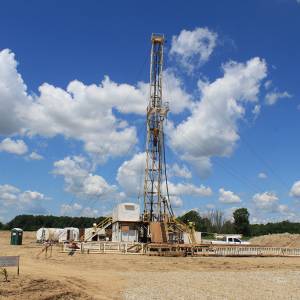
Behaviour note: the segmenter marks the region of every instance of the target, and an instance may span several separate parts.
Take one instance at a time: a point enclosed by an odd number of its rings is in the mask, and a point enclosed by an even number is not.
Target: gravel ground
[[[300,275],[300,271],[283,271],[277,272],[263,271],[231,271],[227,272],[221,271],[214,271],[210,272],[206,271],[200,272],[181,271],[179,272],[157,272],[137,273],[129,275],[130,279],[130,287],[125,290],[123,295],[125,300],[144,300],[142,299],[152,300],[157,299],[172,300],[176,299],[181,300],[206,299],[237,299],[241,300],[246,299],[300,299],[300,287],[299,283]]]
[[[16,275],[16,268],[8,268],[10,283],[0,282],[0,299],[23,300],[68,300],[73,299],[118,300],[148,299],[171,300],[182,299],[186,300],[201,299],[263,299],[300,299],[300,257],[163,257],[131,255],[97,254],[78,254],[71,256],[61,253],[59,247],[54,247],[52,257],[46,259],[44,254],[37,257],[41,250],[41,246],[35,243],[35,232],[24,232],[23,246],[10,246],[10,231],[0,231],[0,249],[1,255],[20,255],[20,277]]]

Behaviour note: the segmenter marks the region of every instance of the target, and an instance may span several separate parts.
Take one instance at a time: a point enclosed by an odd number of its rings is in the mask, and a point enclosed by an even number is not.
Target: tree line
[[[100,223],[105,217],[92,218],[88,217],[75,217],[63,216],[41,215],[18,215],[6,224],[0,224],[0,229],[5,229],[9,230],[13,228],[21,228],[27,231],[34,231],[42,227],[55,228],[75,227],[80,228],[86,228],[91,227],[95,223]]]
[[[300,234],[300,223],[291,222],[286,220],[279,222],[263,224],[250,224],[249,219],[250,215],[247,208],[238,208],[233,213],[233,220],[226,220],[222,211],[218,210],[213,210],[205,216],[201,216],[196,210],[192,210],[177,218],[181,221],[187,224],[192,221],[195,225],[195,230],[203,232],[203,236],[208,235],[212,233],[222,233],[231,234],[235,233],[239,234],[243,234],[243,236],[248,237],[271,234],[288,232],[289,233],[295,233]]]
[[[275,223],[259,224],[250,224],[249,219],[250,214],[246,208],[238,208],[233,213],[233,220],[226,220],[222,211],[216,209],[210,211],[207,215],[201,216],[198,211],[192,210],[177,218],[182,222],[188,224],[189,222],[193,222],[195,226],[195,230],[203,232],[204,236],[213,233],[238,233],[248,237],[276,233],[300,233],[300,223],[296,223],[285,221]],[[101,222],[105,217],[92,218],[88,217],[78,217],[43,215],[18,215],[5,225],[0,222],[0,229],[7,230],[17,227],[27,231],[34,231],[42,227],[55,228],[73,227],[82,228],[90,227],[95,223]]]

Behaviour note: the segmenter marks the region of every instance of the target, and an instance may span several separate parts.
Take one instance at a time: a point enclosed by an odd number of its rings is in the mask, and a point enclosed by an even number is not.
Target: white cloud
[[[145,91],[141,88],[123,84],[118,85],[106,77],[100,85],[94,85],[86,86],[78,81],[72,81],[65,90],[45,83],[39,87],[40,95],[30,96],[20,74],[16,71],[17,63],[12,52],[7,49],[0,52],[0,134],[9,134],[16,133],[30,135],[38,135],[49,137],[59,135],[83,141],[85,150],[96,156],[98,160],[103,161],[110,156],[117,156],[128,152],[137,141],[135,128],[130,126],[123,120],[114,116],[113,107],[122,113],[144,113],[146,108]]]
[[[73,205],[67,204],[62,204],[60,208],[60,213],[63,215],[76,216],[76,217],[80,216],[91,217],[98,217],[99,215],[99,211],[96,209],[92,209],[91,207],[87,206],[88,207],[83,207],[81,204],[75,203]]]
[[[215,207],[215,204],[209,203],[204,206],[209,210],[215,209],[216,205]]]
[[[148,103],[149,87],[147,83],[140,82],[135,86],[124,83],[119,84],[110,80],[107,75],[100,84],[86,85],[77,80],[71,81],[65,90],[46,83],[40,86],[38,95],[29,95],[21,76],[17,71],[17,64],[14,54],[6,49],[0,52],[0,134],[19,134],[31,136],[38,135],[46,137],[53,137],[57,135],[62,135],[66,138],[72,138],[83,142],[84,149],[98,161],[102,162],[110,157],[123,155],[129,152],[137,142],[136,128],[126,122],[122,115],[132,113],[144,115]],[[184,91],[182,81],[168,69],[164,74],[165,91],[164,96],[170,100],[170,108],[173,113],[178,113],[190,106],[191,96]],[[120,113],[117,118],[115,111]]]
[[[83,210],[81,215],[83,216],[90,217],[98,217],[99,215],[99,211],[96,209],[94,209],[89,207],[85,207]]]
[[[272,81],[271,80],[267,80],[264,84],[265,89],[267,90],[271,87],[272,83]]]
[[[32,135],[38,134],[43,136],[50,137],[61,134],[68,138],[72,138],[83,141],[85,150],[97,157],[99,161],[104,161],[110,156],[118,156],[127,153],[137,141],[135,128],[130,126],[123,120],[116,118],[112,110],[114,102],[119,110],[123,112],[126,109],[115,103],[121,100],[118,97],[123,93],[123,100],[127,99],[135,99],[134,94],[131,98],[130,92],[135,93],[135,88],[119,86],[107,78],[98,86],[94,85],[86,86],[82,83],[78,81],[74,81],[69,84],[66,91],[44,83],[39,89],[40,95],[23,114],[23,118],[27,120],[28,128],[27,134]],[[128,100],[128,107],[130,107],[130,100]]]
[[[19,139],[18,140],[14,140],[10,138],[6,138],[0,142],[0,151],[6,152],[14,154],[21,155],[25,154],[28,150],[28,148],[24,141]]]
[[[252,112],[254,115],[256,119],[259,115],[261,111],[261,105],[257,105],[259,104],[255,105],[252,111]]]
[[[98,175],[91,174],[92,168],[91,164],[82,156],[75,156],[71,157],[67,157],[62,160],[54,162],[54,167],[53,174],[60,175],[64,177],[65,186],[65,190],[70,193],[74,194],[76,197],[85,199],[86,198],[91,198],[105,200],[109,199],[113,199],[116,191],[116,186],[108,184],[104,178]]]
[[[233,191],[227,191],[222,188],[220,188],[219,191],[219,201],[223,203],[229,204],[234,203],[240,203],[241,201],[240,197],[232,192]]]
[[[17,188],[11,185],[6,184],[4,185],[0,185],[0,200],[2,203],[2,205],[7,206],[14,204],[15,204],[18,202],[21,191]]]
[[[40,160],[44,159],[44,157],[36,152],[32,152],[29,156],[28,154],[28,159],[33,160]]]
[[[190,109],[192,105],[192,97],[184,89],[182,80],[178,77],[169,69],[167,69],[163,74],[164,101],[168,102],[169,103],[170,113],[175,114],[176,114],[180,113],[186,109]]]
[[[170,195],[170,201],[173,208],[179,208],[183,206],[183,200],[178,196],[172,195],[174,196]]]
[[[267,174],[263,173],[265,172],[261,172],[258,174],[258,178],[261,179],[266,179],[268,177]]]
[[[208,61],[216,45],[217,38],[217,34],[207,28],[197,28],[192,31],[186,30],[182,30],[178,36],[172,36],[172,42],[170,52],[171,55],[175,56],[182,65],[184,67],[190,72],[196,67],[199,66]]]
[[[27,88],[23,81],[21,76],[17,71],[17,63],[15,59],[15,55],[9,49],[5,49],[0,52],[0,135],[7,135],[20,132],[23,125],[23,121],[21,119],[19,114],[21,110],[25,110],[30,103],[31,99],[27,94]]]
[[[183,159],[191,162],[194,166],[197,165],[203,175],[208,173],[211,167],[210,157],[215,156],[229,156],[233,151],[235,145],[239,138],[237,124],[239,120],[244,118],[245,112],[245,106],[247,102],[256,102],[258,95],[261,82],[267,75],[267,67],[265,61],[256,57],[244,63],[229,62],[223,66],[224,76],[202,87],[202,98],[193,107],[192,114],[187,119],[180,123],[177,127],[168,129],[171,145],[174,150],[180,154]]]
[[[143,192],[144,178],[144,174],[146,157],[146,153],[139,153],[135,154],[131,160],[126,161],[119,167],[117,175],[117,180],[120,185],[128,196],[137,196]],[[208,187],[202,185],[198,186],[188,183],[174,183],[170,181],[168,183],[170,199],[171,203],[178,207],[182,205],[182,201],[181,197],[186,195],[202,197],[211,196],[213,191]],[[180,169],[179,165],[178,168],[175,165],[175,170],[180,173],[181,177],[189,178],[190,172],[186,169]],[[166,194],[165,185],[162,186],[162,191]],[[174,165],[170,168],[174,170]]]
[[[290,213],[290,210],[288,206],[283,204],[279,204],[281,205],[278,205],[277,209],[279,213],[284,214]]]
[[[125,161],[123,163],[119,168],[117,174],[117,180],[120,186],[124,189],[125,193],[129,196],[138,196],[138,194],[142,193],[143,189],[144,181],[144,175],[146,160],[146,153],[139,153],[135,154],[131,160]]]
[[[267,93],[265,97],[266,103],[266,104],[271,106],[272,105],[276,104],[278,100],[286,98],[290,98],[293,96],[286,91],[282,92],[274,92],[276,91],[268,93]]]
[[[290,196],[297,198],[300,198],[300,181],[296,181],[293,185],[290,191]]]
[[[169,186],[168,184],[170,196],[180,196],[187,195],[203,197],[211,196],[212,195],[212,191],[210,187],[205,187],[204,185],[196,186],[192,184],[188,183],[179,183],[175,184],[171,182],[169,182]]]
[[[188,179],[192,178],[192,174],[190,170],[185,165],[181,166],[180,166],[176,163],[172,164],[174,165],[169,166],[168,171],[169,177],[179,177],[183,178]]]
[[[276,193],[270,192],[265,192],[263,193],[257,193],[253,196],[253,200],[256,207],[262,210],[269,211],[276,211],[278,208],[278,201],[279,199]]]
[[[278,222],[283,220],[298,221],[300,217],[295,214],[295,210],[291,210],[287,204],[279,204],[279,198],[277,194],[273,192],[265,192],[263,193],[258,193],[254,195],[252,199],[254,203],[253,210],[250,211],[251,219],[251,223],[257,223]]]
[[[33,212],[42,207],[42,203],[48,198],[45,195],[39,192],[30,190],[22,191],[18,188],[12,185],[6,184],[0,186],[0,207],[9,207],[13,209],[14,215],[18,213],[24,213],[24,211]]]
[[[26,203],[32,203],[34,201],[40,201],[45,199],[45,198],[44,194],[34,191],[29,191],[31,190],[27,191],[26,191],[20,194],[19,198],[21,202]]]
[[[73,212],[77,212],[81,210],[82,210],[82,206],[80,204],[76,203],[72,204],[74,205],[66,204],[62,204],[60,210],[61,214],[64,215],[72,215],[75,213]]]

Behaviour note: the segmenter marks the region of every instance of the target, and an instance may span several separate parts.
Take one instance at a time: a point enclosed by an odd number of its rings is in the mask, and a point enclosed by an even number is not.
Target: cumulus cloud
[[[85,150],[94,155],[101,161],[105,161],[110,156],[117,156],[127,153],[137,141],[135,128],[129,125],[123,120],[116,118],[113,112],[112,105],[108,103],[118,96],[112,93],[114,89],[110,86],[114,84],[107,78],[98,86],[95,85],[87,86],[78,81],[74,81],[69,84],[66,91],[44,83],[39,89],[40,95],[23,114],[23,118],[27,120],[28,128],[27,134],[32,135],[37,134],[48,137],[52,137],[60,134],[68,138],[72,138],[83,141]],[[130,97],[128,90],[125,86],[124,91],[124,97]],[[119,93],[117,86],[115,94]]]
[[[40,201],[44,199],[46,199],[45,198],[44,194],[34,191],[25,191],[19,195],[20,202],[25,203],[32,203],[34,201]]]
[[[175,127],[168,130],[171,145],[174,150],[180,154],[183,159],[189,161],[201,171],[202,175],[206,175],[209,171],[211,167],[210,157],[215,156],[230,156],[233,151],[235,145],[239,138],[237,125],[239,120],[244,118],[246,102],[255,103],[258,97],[261,81],[267,76],[267,67],[265,61],[256,57],[244,63],[230,62],[223,66],[224,76],[211,83],[204,84],[201,91],[202,97],[193,107],[192,114],[185,120]]]
[[[176,57],[183,67],[185,67],[190,73],[195,67],[199,66],[208,61],[216,45],[217,39],[217,34],[207,28],[196,28],[192,31],[186,30],[182,30],[178,36],[173,36],[171,45],[170,54]]]
[[[76,80],[70,82],[65,90],[45,82],[40,86],[38,95],[29,95],[26,86],[17,70],[17,64],[14,54],[10,50],[6,49],[0,52],[0,134],[19,134],[31,136],[39,135],[46,137],[53,137],[58,135],[82,141],[86,151],[102,162],[112,156],[120,156],[128,153],[137,142],[136,128],[128,124],[123,117],[124,114],[137,114],[144,115],[148,103],[149,87],[148,83],[140,82],[135,86],[124,83],[116,83],[106,76],[100,84],[86,85],[80,81]],[[170,108],[173,113],[180,113],[188,107],[191,100],[190,95],[184,91],[182,82],[170,69],[164,72],[165,91],[164,96],[170,99]],[[115,111],[119,112],[117,117]]]
[[[273,92],[267,93],[265,97],[266,103],[266,104],[270,106],[275,104],[279,101],[278,100],[286,98],[290,98],[293,96],[286,91],[282,92],[275,92],[275,91]]]
[[[76,203],[72,204],[62,204],[60,208],[60,211],[61,215],[77,216],[94,217],[98,217],[99,215],[99,211],[96,209],[92,209],[91,207],[87,206],[88,207],[84,207],[80,204]]]
[[[212,191],[210,187],[206,187],[203,185],[198,186],[188,183],[180,183],[174,184],[176,183],[169,182],[169,191],[170,195],[175,196],[181,196],[186,195],[202,197],[207,197],[212,195]]]
[[[258,174],[258,178],[261,179],[266,179],[268,177],[267,174],[263,173],[265,172],[261,172]]]
[[[139,153],[135,154],[131,160],[126,161],[119,167],[117,175],[117,180],[119,184],[123,189],[128,196],[136,196],[143,191],[144,179],[144,174],[146,157],[146,153]],[[174,183],[170,181],[168,183],[169,190],[170,200],[173,205],[177,207],[181,206],[183,202],[182,197],[187,195],[194,196],[203,197],[212,196],[212,189],[203,185],[197,186],[193,184],[189,183]],[[178,172],[177,175],[182,175],[179,177],[184,177],[189,178],[191,174],[186,167],[182,169],[177,165],[175,169]],[[162,189],[163,193],[166,194],[166,188],[163,184]],[[174,170],[174,165],[171,167],[171,171]]]
[[[271,87],[272,83],[272,81],[271,80],[267,80],[264,84],[265,89],[267,90]]]
[[[5,221],[8,221],[10,217],[14,216],[17,214],[21,214],[28,213],[32,214],[47,213],[47,212],[43,207],[43,205],[48,198],[43,194],[39,192],[35,191],[27,190],[23,191],[15,186],[8,184],[0,185],[0,207],[5,209],[5,216],[3,217]]]
[[[183,200],[178,196],[172,195],[174,196],[170,195],[170,201],[173,208],[179,208],[183,206]]]
[[[223,188],[220,188],[219,191],[219,201],[223,203],[229,204],[234,203],[240,203],[241,201],[240,197],[231,191],[227,191]]]
[[[0,185],[0,199],[2,203],[2,205],[6,206],[10,205],[15,204],[18,202],[21,191],[17,188],[11,185],[5,184],[4,185]]]
[[[17,64],[14,54],[7,49],[0,51],[0,134],[11,134],[15,133],[51,137],[61,134],[67,138],[73,138],[84,142],[85,150],[95,155],[103,162],[109,155],[114,156],[121,155],[128,152],[137,141],[135,128],[129,125],[123,120],[116,117],[113,112],[113,107],[122,113],[141,113],[145,111],[146,104],[143,89],[125,84],[116,84],[107,77],[98,85],[86,86],[79,81],[71,81],[66,90],[45,83],[39,87],[40,95],[30,96],[20,74],[16,71]]]
[[[123,189],[128,196],[136,196],[143,191],[144,179],[144,175],[146,159],[146,153],[136,153],[131,160],[124,161],[118,170],[117,175],[117,180],[119,184]]]
[[[25,110],[27,106],[31,103],[31,98],[27,94],[27,88],[22,79],[21,75],[17,71],[17,64],[14,53],[7,49],[3,49],[5,50],[0,51],[0,135],[7,135],[15,133],[21,133],[21,128],[25,125],[20,117],[20,111]]]
[[[277,211],[278,207],[278,203],[279,199],[276,193],[270,192],[265,192],[263,193],[257,193],[253,196],[253,200],[256,207],[262,210],[269,211]]]
[[[36,152],[32,151],[34,152],[32,152],[28,155],[28,159],[33,160],[40,160],[44,159],[44,157]]]
[[[257,118],[259,115],[261,111],[261,105],[257,105],[259,104],[255,105],[252,111],[252,113],[253,113],[255,118]]]
[[[282,204],[279,202],[279,198],[277,194],[273,192],[266,192],[261,193],[257,193],[253,196],[252,200],[254,204],[254,206],[250,213],[251,215],[251,222],[258,223],[277,222],[281,220],[286,220],[297,221],[298,217],[293,209],[292,211],[287,204]]]
[[[296,181],[291,188],[290,192],[290,196],[297,198],[300,198],[300,181]]]
[[[187,196],[198,197],[208,197],[212,195],[212,191],[210,187],[207,187],[203,185],[197,186],[193,184],[189,183],[173,183],[169,181],[168,184],[170,201],[173,207],[176,208],[182,207],[185,201],[181,198]],[[166,195],[166,191],[164,186],[162,189],[164,193]]]
[[[72,157],[67,157],[61,160],[54,162],[53,174],[63,176],[65,184],[65,190],[79,198],[88,199],[92,198],[95,199],[107,200],[108,199],[113,199],[117,188],[113,185],[109,185],[104,178],[98,175],[92,174],[92,167],[90,163],[84,157],[80,156],[74,156]]]
[[[183,178],[188,179],[192,178],[192,174],[190,170],[184,165],[180,166],[176,163],[172,164],[174,165],[169,166],[168,171],[169,177],[179,177]]]
[[[167,69],[163,74],[164,101],[166,101],[169,103],[170,113],[175,114],[181,113],[182,112],[186,109],[190,109],[192,105],[192,96],[185,91],[183,83],[181,78],[177,76],[169,69]]]
[[[18,155],[22,155],[26,153],[28,150],[28,148],[24,141],[19,139],[15,140],[14,140],[10,138],[4,138],[0,143],[0,151],[6,152]]]

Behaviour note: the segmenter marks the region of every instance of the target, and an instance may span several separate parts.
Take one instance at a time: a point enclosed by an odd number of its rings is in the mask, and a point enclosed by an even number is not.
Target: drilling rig
[[[152,44],[151,51],[150,76],[150,93],[149,102],[147,108],[147,129],[146,152],[146,164],[144,182],[144,211],[142,216],[142,220],[144,225],[144,231],[143,235],[145,240],[153,242],[180,242],[182,239],[182,231],[175,219],[170,200],[168,186],[165,152],[164,135],[164,121],[166,120],[169,109],[167,102],[163,103],[163,88],[162,84],[163,72],[163,49],[165,41],[164,35],[160,34],[152,34],[151,40]]]

